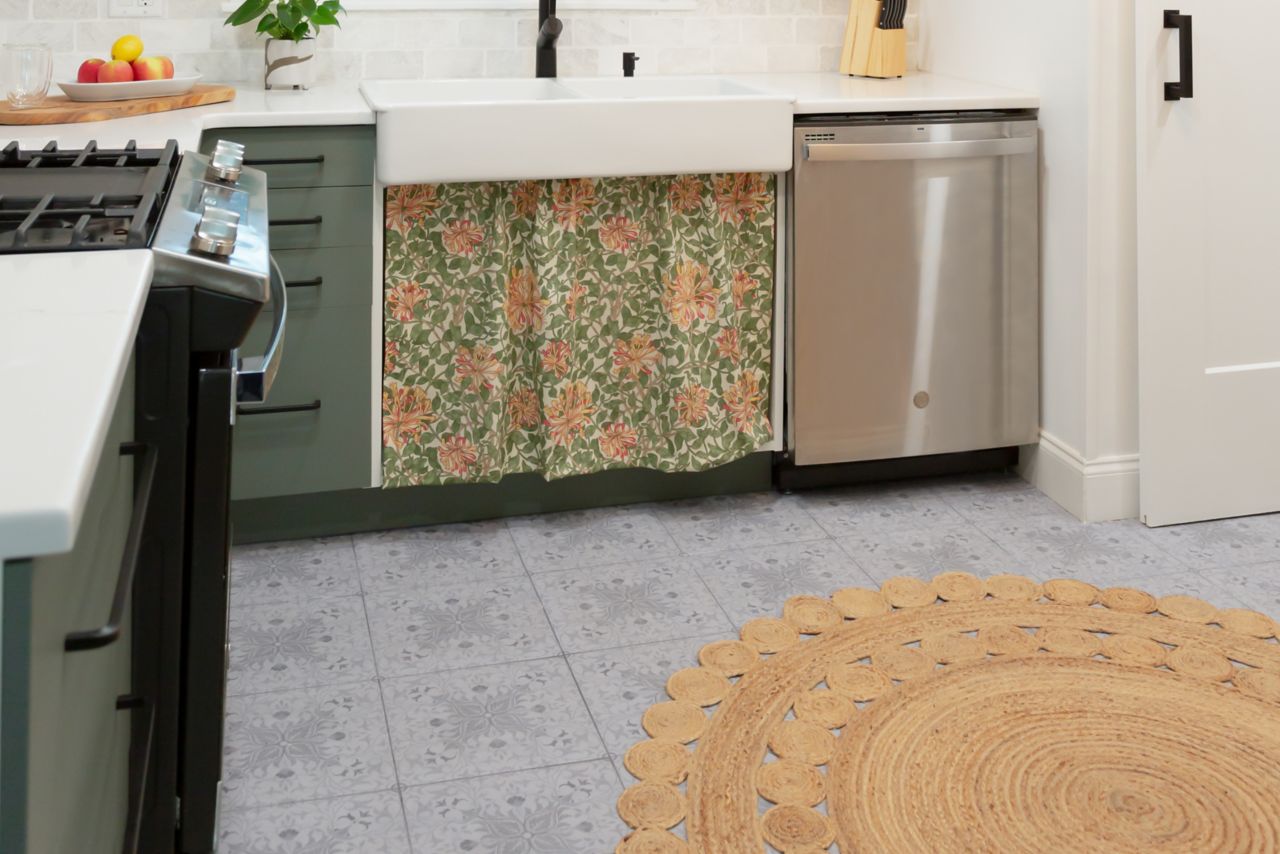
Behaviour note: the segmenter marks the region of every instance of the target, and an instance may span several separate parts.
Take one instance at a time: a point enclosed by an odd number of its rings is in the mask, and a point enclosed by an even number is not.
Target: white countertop
[[[7,404],[0,420],[0,560],[64,552],[72,547],[105,434],[120,389],[151,278],[153,261],[149,250],[0,255],[0,392]]]
[[[792,95],[795,99],[794,108],[796,114],[929,111],[989,109],[1034,109],[1039,107],[1039,98],[1035,94],[984,83],[924,72],[912,72],[900,78],[880,79],[847,76],[832,72],[814,73],[754,74],[731,75],[734,79],[745,85],[772,92]]]
[[[265,91],[252,86],[241,86],[232,102],[94,123],[9,127],[0,126],[0,140],[18,139],[24,147],[40,147],[53,139],[63,146],[82,145],[92,139],[107,148],[135,139],[141,147],[153,147],[175,138],[183,150],[197,148],[202,131],[230,127],[373,124],[375,114],[360,93],[358,80],[343,84],[327,84],[305,91]],[[849,77],[833,72],[813,73],[741,74],[723,75],[750,87],[794,98],[796,114],[863,112],[1038,108],[1039,101],[1036,95],[993,85],[916,71],[898,79],[883,80]]]
[[[374,121],[373,113],[360,93],[356,81],[348,84],[318,86],[308,91],[279,90],[267,91],[249,86],[238,87],[235,100],[219,104],[98,122],[32,126],[0,126],[0,140],[18,139],[24,148],[38,148],[54,140],[64,147],[81,145],[95,139],[101,147],[118,147],[133,139],[142,147],[161,147],[170,139],[177,139],[181,151],[197,149],[203,131],[228,127],[277,127],[292,126],[370,124]]]

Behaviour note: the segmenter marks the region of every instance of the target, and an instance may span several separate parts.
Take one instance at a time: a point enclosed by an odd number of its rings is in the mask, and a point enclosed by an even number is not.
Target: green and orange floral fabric
[[[773,436],[768,416],[773,308],[776,192],[774,176],[757,174],[704,175],[399,186],[386,190],[383,419],[383,474],[385,487],[496,480],[515,472],[539,472],[554,478],[627,466],[689,472],[723,464],[757,450]]]

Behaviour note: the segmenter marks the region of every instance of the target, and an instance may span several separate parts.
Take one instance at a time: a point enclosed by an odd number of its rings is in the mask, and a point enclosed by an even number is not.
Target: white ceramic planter
[[[307,38],[299,41],[268,39],[265,49],[266,70],[264,83],[266,89],[309,89],[314,81],[316,64],[315,60],[316,42],[315,38]]]

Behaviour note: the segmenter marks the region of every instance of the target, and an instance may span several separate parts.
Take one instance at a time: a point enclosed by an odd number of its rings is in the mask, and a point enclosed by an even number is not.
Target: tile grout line
[[[600,746],[604,754],[604,758],[608,759],[621,789],[627,788],[612,761],[612,757],[598,722],[582,689],[576,673],[568,659],[568,655],[547,610],[540,591],[525,561],[523,556],[512,536],[512,541],[516,548],[516,553],[542,610],[544,617],[561,652],[560,656],[572,680],[597,737]]]
[[[386,793],[397,792],[399,785],[392,787],[324,795],[316,797],[296,799],[277,802],[221,808],[222,815],[228,815],[261,811],[304,804],[319,803],[333,801],[340,801]]]
[[[371,624],[369,617],[362,567],[355,544],[355,535],[349,535],[359,585],[361,606],[365,616],[365,622],[375,674],[374,680],[377,686],[380,705],[383,713],[384,728],[386,733],[390,758],[396,783],[395,790],[400,805],[402,822],[409,854],[414,853],[414,843],[408,820],[408,813],[403,794],[404,788],[399,771],[394,738],[391,730],[383,686],[383,679],[376,645],[373,640]]]

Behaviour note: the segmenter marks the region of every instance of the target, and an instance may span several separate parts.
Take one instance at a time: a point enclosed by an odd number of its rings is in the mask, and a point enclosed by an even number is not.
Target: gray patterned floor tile
[[[989,520],[1010,517],[1048,516],[1066,519],[1075,519],[1069,512],[1031,484],[1016,476],[978,481],[961,481],[940,487],[939,494],[956,512],[969,521]]]
[[[541,574],[533,578],[560,643],[566,652],[578,652],[624,645],[646,638],[679,638],[734,629],[691,565],[701,559],[681,557],[664,557],[641,563],[622,564]]]
[[[376,682],[230,697],[227,704],[223,757],[223,803],[225,810],[386,790],[396,786],[386,722]]]
[[[622,508],[605,508],[509,519],[508,526],[528,570],[534,573],[648,559],[677,553],[678,549],[648,504]]]
[[[359,596],[316,600],[311,603],[287,603],[240,607],[232,611],[229,620],[230,651],[227,690],[231,694],[282,690],[371,679],[376,673],[363,601]]]
[[[559,763],[604,758],[604,750],[565,660],[555,658],[384,680],[382,684],[400,781],[405,786],[421,785],[475,775],[505,773]]]
[[[1219,586],[1228,592],[1244,607],[1263,612],[1280,620],[1280,562],[1272,563],[1253,564],[1236,567],[1206,569],[1199,572],[1208,582]]]
[[[877,485],[813,491],[797,494],[803,507],[832,537],[841,537],[893,529],[914,528],[926,525],[961,522],[961,517],[933,487],[908,484]]]
[[[568,659],[594,720],[604,739],[610,755],[618,758],[631,746],[647,737],[640,724],[641,717],[646,709],[655,703],[670,699],[665,690],[666,681],[672,673],[683,668],[697,666],[697,652],[702,646],[713,641],[736,637],[732,632],[674,641],[670,640],[596,652],[573,654]]]
[[[219,854],[409,854],[410,848],[399,792],[392,791],[266,807],[222,812],[219,832]]]
[[[1182,595],[1193,596],[1224,608],[1240,607],[1236,592],[1226,580],[1208,577],[1202,572],[1185,569],[1156,576],[1137,574],[1113,574],[1110,578],[1091,577],[1087,574],[1076,576],[1081,580],[1094,584],[1099,587],[1131,587],[1143,590],[1155,596]]]
[[[1000,573],[1026,572],[1027,563],[1009,555],[975,526],[963,523],[956,525],[930,525],[908,530],[884,531],[873,534],[839,538],[837,542],[877,584],[896,576],[912,576],[926,579],[942,572],[965,571],[984,577]]]
[[[398,530],[372,534],[357,535],[353,540],[365,594],[376,594],[429,584],[462,581],[492,581],[525,575],[524,567],[503,521],[492,521]]]
[[[628,830],[617,816],[613,805],[619,793],[619,783],[608,761],[600,760],[405,789],[403,795],[415,848],[418,852],[463,852],[467,854],[600,854],[613,849]]]
[[[351,537],[339,537],[236,547],[232,551],[230,575],[230,595],[232,603],[261,604],[290,601],[310,601],[320,598],[360,595],[361,591]]]
[[[1179,557],[1188,565],[1195,568],[1213,568],[1274,561],[1280,561],[1280,515],[1266,515],[1205,522],[1150,529],[1151,537],[1165,550]]]
[[[869,585],[869,579],[853,559],[831,539],[719,553],[698,558],[697,570],[736,627],[757,616],[778,616],[786,599],[795,595],[825,596],[842,587]]]
[[[376,655],[378,672],[383,676],[396,676],[554,656],[562,652],[528,576],[504,580],[427,585],[391,593],[366,596],[366,607]]]
[[[702,554],[734,549],[826,538],[827,534],[803,508],[799,498],[773,493],[753,493],[703,498],[655,505],[653,510],[681,551],[687,554]]]
[[[979,523],[978,527],[1022,565],[1024,572],[1042,580],[1067,576],[1109,585],[1109,578],[1119,576],[1130,577],[1178,572],[1187,568],[1179,559],[1158,547],[1147,528],[1132,520],[1086,524],[1075,520],[1044,516],[1033,516],[1002,519]]]

